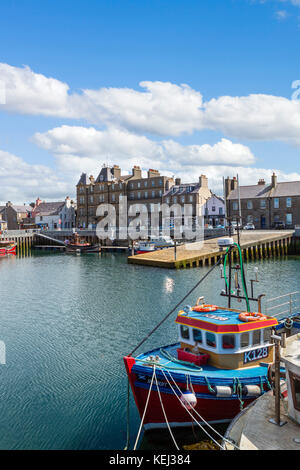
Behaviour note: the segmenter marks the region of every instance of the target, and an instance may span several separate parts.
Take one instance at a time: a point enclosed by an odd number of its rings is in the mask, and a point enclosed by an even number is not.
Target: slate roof
[[[189,194],[193,194],[198,192],[201,186],[200,183],[184,183],[182,184],[173,186],[163,194],[164,198],[165,196]]]
[[[82,173],[82,174],[77,184],[77,185],[84,184],[84,185],[88,184],[88,180],[87,175],[86,173]]]
[[[270,185],[258,185],[244,186],[240,186],[240,197],[241,199],[245,199],[264,198],[269,197],[270,191],[273,187],[269,184]],[[228,199],[238,199],[239,195],[238,189],[236,187],[229,195]]]
[[[59,201],[60,202],[46,202],[40,203],[38,207],[35,208],[34,213],[36,215],[50,216],[51,215],[58,215],[61,210],[65,204],[64,200],[63,202]]]
[[[262,185],[262,184],[247,186],[240,186],[240,198],[243,199],[268,198],[269,197],[281,197],[300,196],[300,181],[293,182],[278,182],[274,189],[271,184],[265,185],[267,184]],[[229,194],[228,199],[230,200],[234,200],[238,199],[238,189],[235,189]]]

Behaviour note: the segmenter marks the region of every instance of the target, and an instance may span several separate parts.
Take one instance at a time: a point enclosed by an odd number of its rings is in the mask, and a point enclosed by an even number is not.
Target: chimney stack
[[[132,170],[132,175],[137,178],[142,178],[142,172],[140,167],[138,166],[134,166]]]
[[[160,174],[158,170],[153,169],[149,169],[148,172],[148,178],[157,177],[155,176],[160,176]]]
[[[199,178],[200,187],[204,188],[208,188],[208,179],[205,175],[201,175]]]
[[[258,185],[265,185],[265,181],[262,177],[260,180],[259,178]]]
[[[114,178],[119,179],[121,176],[121,170],[119,166],[118,165],[114,165],[112,169],[112,171]]]
[[[175,181],[175,185],[179,186],[181,183],[181,178],[176,178]]]
[[[271,182],[272,188],[275,188],[277,185],[277,177],[275,173],[276,172],[273,172]]]

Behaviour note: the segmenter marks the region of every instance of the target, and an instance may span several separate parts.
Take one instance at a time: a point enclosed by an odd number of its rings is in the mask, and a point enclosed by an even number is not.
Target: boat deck
[[[240,382],[257,383],[257,377],[265,377],[268,364],[261,363],[261,365],[235,370],[218,368],[208,365],[203,365],[195,367],[191,364],[188,363],[184,364],[176,362],[177,354],[177,349],[181,345],[177,343],[162,348],[158,348],[145,353],[141,354],[135,358],[136,363],[133,367],[133,372],[144,373],[147,368],[148,375],[152,375],[153,366],[147,363],[146,359],[150,356],[159,356],[159,361],[157,365],[157,375],[160,375],[160,368],[171,373],[173,377],[178,376],[177,378],[179,379],[185,380],[186,375],[192,376],[193,380],[198,378],[200,383],[206,383],[205,378],[209,378],[210,383],[214,385],[214,378],[219,383],[223,381],[224,383],[232,384],[233,377],[242,380]],[[170,355],[174,357],[174,361],[171,360],[164,356],[161,350],[167,351]]]
[[[274,402],[275,398],[271,392],[268,392],[255,401],[252,406],[250,405],[238,419],[234,420],[230,427],[230,431],[226,432],[226,437],[232,438],[239,446],[241,450],[300,450],[300,442],[295,442],[294,438],[300,440],[300,427],[288,417],[284,404],[281,402],[281,420],[287,422],[282,426],[277,426],[268,420],[274,418],[274,411],[275,407]],[[233,446],[226,443],[227,450],[234,450]]]

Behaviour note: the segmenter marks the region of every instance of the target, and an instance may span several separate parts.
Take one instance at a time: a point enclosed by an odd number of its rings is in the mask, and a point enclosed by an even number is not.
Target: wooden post
[[[177,259],[177,242],[178,241],[174,240],[174,256],[175,262]]]
[[[280,346],[282,338],[279,336],[275,335],[271,335],[271,338],[274,340],[275,344],[275,379],[274,384],[275,406],[275,418],[273,418],[269,419],[270,422],[279,426],[282,426],[286,422],[282,422],[280,418],[280,398],[281,394],[280,385]]]

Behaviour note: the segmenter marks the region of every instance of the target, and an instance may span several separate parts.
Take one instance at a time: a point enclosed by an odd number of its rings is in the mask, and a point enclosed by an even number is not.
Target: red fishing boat
[[[0,256],[16,255],[16,248],[17,244],[15,242],[7,240],[1,240],[0,243]]]
[[[223,259],[222,276],[225,281],[225,288],[220,294],[228,298],[228,307],[206,304],[203,297],[199,297],[193,306],[186,306],[178,312],[176,320],[178,336],[178,342],[153,349],[135,356],[132,355],[168,317],[175,311],[176,307],[147,335],[131,353],[124,358],[126,370],[135,401],[145,429],[168,427],[190,426],[194,423],[206,424],[229,423],[242,409],[271,388],[269,372],[274,359],[274,343],[271,337],[273,331],[288,328],[288,324],[281,325],[277,319],[261,312],[261,296],[255,297],[253,291],[253,281],[249,294],[244,272],[241,250],[238,244],[234,244],[231,239],[220,240],[220,246],[229,246]],[[233,308],[230,303],[234,299],[246,301],[247,310]],[[240,255],[240,264],[232,267],[231,254],[236,247]],[[214,268],[209,271],[183,299],[183,300],[199,285]],[[250,310],[250,301],[259,303],[257,311]],[[229,267],[229,273],[226,272],[226,262]],[[234,282],[231,280],[234,269]]]

